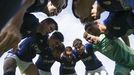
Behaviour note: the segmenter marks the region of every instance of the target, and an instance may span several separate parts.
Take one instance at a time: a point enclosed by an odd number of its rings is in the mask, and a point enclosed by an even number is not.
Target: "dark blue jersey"
[[[34,4],[27,9],[27,12],[42,12],[42,10],[45,9],[43,8],[47,6],[48,0],[36,0]]]
[[[102,5],[100,6],[105,9],[107,11],[114,12],[121,11],[130,10],[130,7],[127,6],[123,0],[98,0],[96,1],[100,4],[98,5]]]
[[[36,55],[37,54],[41,54],[41,55],[45,54],[45,52],[44,54],[45,50],[48,46],[47,42],[48,36],[49,35],[42,36],[42,35],[38,33],[37,35],[36,33],[36,35],[32,37],[28,37],[26,38],[21,42],[17,51],[15,54],[22,60],[27,62],[31,62],[32,60]]]
[[[55,61],[55,59],[52,54],[52,50],[50,48],[46,49],[46,50],[45,54],[39,56],[38,60],[36,61],[36,65],[38,69],[40,69],[44,71],[50,72],[52,66]]]
[[[75,66],[77,61],[75,55],[73,54],[71,59],[70,59],[67,57],[63,55],[60,60],[59,62],[61,63],[60,68],[60,75],[71,74],[76,73],[75,70]]]
[[[50,47],[45,50],[45,52],[42,52],[45,54],[40,54],[40,55],[37,61],[36,60],[36,65],[38,68],[39,69],[44,70],[42,71],[50,72],[52,66],[55,61],[60,61],[60,55],[65,49],[65,48],[64,44],[61,44],[61,45],[55,48],[50,48]],[[58,49],[57,50],[57,48],[58,48]]]
[[[76,58],[81,59],[85,66],[87,71],[92,70],[94,70],[102,66],[101,60],[100,62],[99,60],[96,56],[93,51],[93,48],[91,44],[85,44],[85,49],[82,54],[78,53],[76,49],[73,50],[75,51],[73,51],[76,56]]]
[[[120,12],[116,12],[112,13],[113,12],[109,13],[109,14],[108,18],[104,21],[104,23],[106,26],[108,30],[108,35],[107,36],[111,38],[114,37],[120,37],[126,34],[129,29],[134,29],[134,13],[133,13],[130,11],[124,11]]]

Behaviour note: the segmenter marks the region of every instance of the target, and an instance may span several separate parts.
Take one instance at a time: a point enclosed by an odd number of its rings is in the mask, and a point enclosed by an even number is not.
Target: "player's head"
[[[72,53],[72,47],[71,46],[67,46],[65,49],[65,51],[67,55],[71,55]]]
[[[56,58],[60,58],[61,53],[65,51],[65,47],[63,43],[61,43],[61,44],[53,48],[51,48],[52,50],[52,55]]]
[[[58,30],[58,25],[56,21],[54,19],[50,18],[47,18],[42,21],[41,22],[39,28],[38,26],[38,30],[45,34],[46,33],[50,33],[56,30]]]
[[[78,53],[82,53],[84,49],[84,45],[82,44],[82,40],[77,38],[77,40],[76,38],[73,42],[73,46],[77,51]]]
[[[103,32],[100,31],[104,30],[101,28],[104,28],[104,25],[100,24],[98,21],[94,21],[94,22],[87,23],[85,26],[85,31],[90,34],[98,36]]]
[[[44,9],[43,12],[47,14],[47,16],[54,16],[59,14],[62,10],[66,8],[68,4],[68,0],[49,0],[47,5]]]
[[[50,37],[48,41],[49,45],[49,46],[53,48],[58,46],[61,45],[64,40],[64,37],[62,33],[57,31],[53,33]]]

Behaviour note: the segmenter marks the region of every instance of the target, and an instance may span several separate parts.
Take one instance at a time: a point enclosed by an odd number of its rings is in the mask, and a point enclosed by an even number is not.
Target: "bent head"
[[[100,26],[102,26],[97,22],[89,22],[91,23],[87,23],[85,26],[85,31],[90,34],[97,36],[99,36],[101,34],[101,30]]]
[[[81,54],[84,50],[84,45],[82,44],[82,40],[77,38],[77,40],[76,38],[73,42],[73,47],[76,49],[79,54]]]
[[[74,16],[80,19],[81,23],[85,23],[84,24],[89,22],[93,20],[92,16],[91,15],[91,11],[93,3],[94,5],[95,0],[73,0],[72,7],[73,12]]]
[[[68,4],[68,0],[51,0],[52,4],[56,7],[58,8],[56,9],[65,9],[66,8]]]
[[[49,47],[52,49],[52,55],[56,58],[60,57],[60,55],[65,49],[65,47],[63,43],[62,43],[64,40],[64,35],[63,37],[62,33],[58,32],[54,32],[50,37],[48,40]]]
[[[39,30],[43,33],[41,34],[50,33],[54,31],[54,30],[58,30],[58,24],[57,23],[54,19],[50,18],[46,18],[48,19],[43,19],[45,20],[41,21],[40,26],[38,30]]]
[[[83,38],[84,36],[85,40],[89,42],[89,43],[96,44],[99,42],[100,42],[100,40],[98,36],[93,35],[86,32],[84,32]]]
[[[64,40],[64,37],[62,33],[60,32],[54,32],[50,37],[48,41],[50,47],[53,48],[60,46]]]
[[[54,49],[53,47],[52,54],[55,58],[59,58],[61,54],[61,53],[65,51],[65,47],[63,43],[59,44],[61,45],[55,47]]]
[[[58,15],[61,11],[67,7],[68,0],[50,0],[52,1],[49,0],[46,8],[44,8],[43,12],[47,14],[47,16],[53,16]]]
[[[67,46],[65,49],[65,55],[69,58],[73,57],[72,56],[72,47],[71,46]]]

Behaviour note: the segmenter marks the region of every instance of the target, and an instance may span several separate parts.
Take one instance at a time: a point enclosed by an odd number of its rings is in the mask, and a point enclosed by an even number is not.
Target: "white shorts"
[[[50,72],[44,71],[40,69],[39,70],[39,75],[52,75],[52,73]]]
[[[108,75],[108,73],[104,66],[102,66],[97,69],[96,70],[86,71],[86,74],[84,75],[95,75],[95,73],[98,73],[100,75]],[[105,74],[101,74],[101,72],[103,72],[104,70]]]
[[[32,64],[34,63],[32,62],[28,62],[22,61],[22,60],[17,57],[19,56],[16,56],[16,55],[12,53],[8,53],[6,57],[6,58],[10,58],[15,59],[17,64],[16,64],[20,70],[21,74],[23,74],[26,69]]]

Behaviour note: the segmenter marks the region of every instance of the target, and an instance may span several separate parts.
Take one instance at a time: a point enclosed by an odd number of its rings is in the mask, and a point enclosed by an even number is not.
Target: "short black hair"
[[[59,58],[61,54],[61,53],[65,51],[65,46],[62,42],[59,46],[54,47],[52,51],[52,55],[56,58]]]
[[[65,51],[65,45],[62,43],[57,47],[60,51],[61,52]]]
[[[58,30],[58,25],[56,21],[54,19],[50,18],[47,18],[42,21],[40,22],[42,23],[47,22],[49,24],[54,24],[55,26],[55,30]]]
[[[57,31],[55,32],[51,35],[52,38],[60,40],[62,43],[64,41],[64,37],[62,33]]]
[[[58,5],[59,0],[51,0],[52,4],[57,7],[59,4]],[[64,0],[66,1],[65,5],[61,8],[64,9],[66,8],[68,4],[68,0]]]
[[[61,8],[64,9],[68,6],[68,0],[66,0],[66,2],[64,6]]]
[[[66,46],[64,52],[63,51],[63,56],[65,56],[66,58],[67,53],[66,53],[68,50],[71,51],[69,50],[73,51],[72,47],[70,46]]]
[[[73,42],[73,47],[75,47],[81,44],[82,44],[82,40],[78,38],[76,38]]]
[[[72,47],[71,46],[67,46],[66,45],[65,50],[69,49],[72,50]]]
[[[24,17],[23,18],[23,24],[21,25],[20,32],[22,34],[22,38],[28,37],[34,35],[36,32],[37,28],[39,25],[39,19],[35,17],[37,16],[33,16],[35,15],[29,13],[25,13]]]
[[[91,23],[86,23],[84,28],[85,30],[86,31],[88,27],[92,26],[94,24],[90,22]]]

